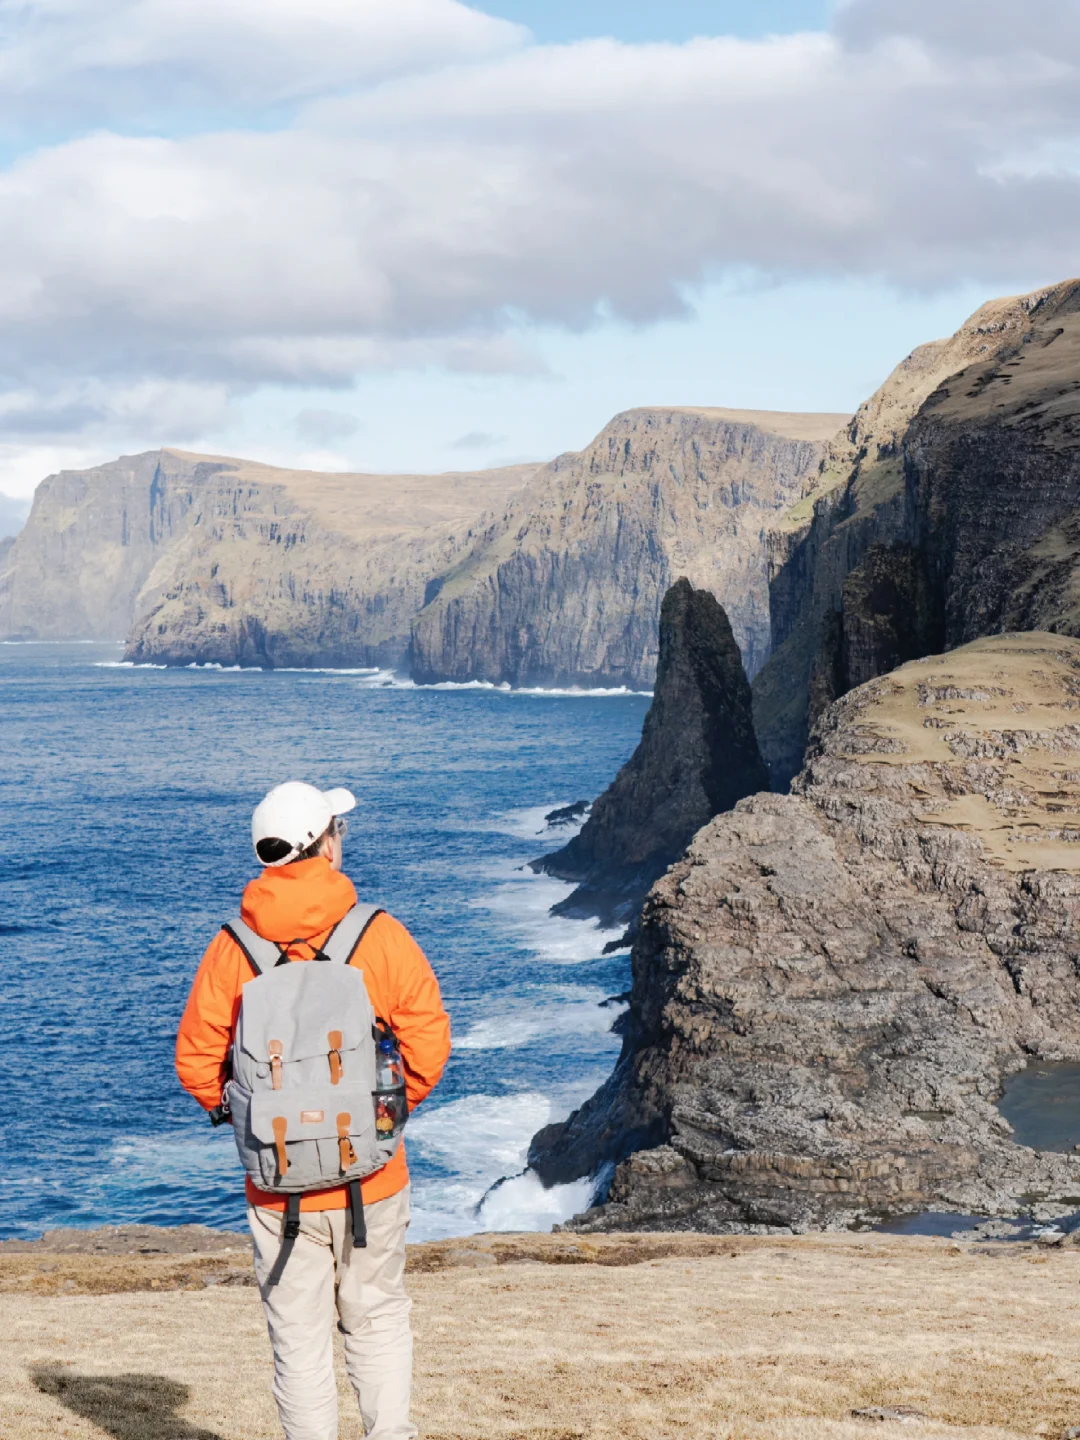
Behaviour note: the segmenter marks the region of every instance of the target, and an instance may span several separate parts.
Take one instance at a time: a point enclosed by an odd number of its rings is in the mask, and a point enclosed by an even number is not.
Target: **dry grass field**
[[[692,1440],[715,1436],[789,1440],[857,1440],[868,1433],[979,1437],[1058,1435],[1080,1420],[1080,1251],[861,1235],[798,1237],[488,1237],[413,1248],[409,1259],[417,1338],[416,1416],[425,1440]],[[279,1434],[269,1393],[270,1355],[256,1290],[247,1287],[244,1252],[195,1256],[60,1256],[0,1253],[0,1434],[7,1440],[101,1440],[269,1440]],[[908,1406],[927,1417],[908,1423],[854,1419],[855,1410]],[[354,1403],[342,1387],[342,1440],[358,1440],[362,1432]]]

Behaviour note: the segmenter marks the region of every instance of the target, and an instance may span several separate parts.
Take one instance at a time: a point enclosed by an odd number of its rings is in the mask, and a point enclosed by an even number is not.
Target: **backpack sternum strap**
[[[334,928],[324,947],[314,953],[316,959],[348,964],[372,920],[382,912],[381,907],[358,903],[350,909]],[[242,920],[237,918],[226,923],[222,928],[241,949],[256,975],[262,975],[276,966],[289,961],[288,946],[284,947],[261,936]],[[292,943],[311,944],[303,939]]]

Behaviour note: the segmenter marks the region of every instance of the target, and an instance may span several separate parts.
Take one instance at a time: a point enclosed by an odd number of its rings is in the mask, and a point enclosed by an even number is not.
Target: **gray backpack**
[[[290,963],[287,948],[263,938],[238,919],[222,927],[242,949],[257,977],[244,986],[231,1056],[232,1071],[225,1095],[240,1158],[256,1188],[288,1197],[282,1234],[285,1244],[273,1278],[277,1278],[299,1229],[300,1196],[305,1192],[348,1185],[354,1245],[364,1246],[366,1239],[360,1181],[386,1165],[400,1143],[400,1125],[382,1139],[376,1129],[376,1066],[379,1031],[361,970],[349,963],[378,908],[356,905],[340,922],[312,961]],[[402,1093],[399,1113],[403,1124],[406,1109]]]

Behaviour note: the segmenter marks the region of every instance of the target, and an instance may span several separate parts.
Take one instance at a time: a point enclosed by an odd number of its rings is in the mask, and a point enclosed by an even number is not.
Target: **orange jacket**
[[[402,924],[384,912],[373,919],[351,962],[361,968],[374,1012],[389,1023],[398,1040],[405,1067],[410,1110],[414,1109],[439,1081],[450,1052],[450,1028],[435,975],[422,951]],[[223,931],[209,945],[198,968],[179,1029],[176,1046],[176,1068],[182,1085],[209,1111],[220,1103],[229,1048],[233,1039],[243,986],[255,977],[245,955]],[[240,914],[245,923],[265,938],[287,944],[292,959],[306,961],[358,899],[352,882],[320,857],[267,870],[245,887]],[[386,1166],[362,1182],[365,1204],[399,1193],[409,1181],[404,1142]],[[347,1188],[340,1186],[302,1196],[302,1210],[345,1208]],[[249,1203],[284,1209],[284,1197],[260,1191],[248,1178],[245,1185]]]

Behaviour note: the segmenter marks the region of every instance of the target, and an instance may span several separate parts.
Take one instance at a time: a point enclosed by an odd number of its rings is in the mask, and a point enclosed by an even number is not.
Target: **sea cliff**
[[[695,590],[684,576],[664,596],[659,623],[659,657],[655,691],[638,747],[606,792],[595,801],[581,831],[564,846],[533,864],[534,869],[577,884],[575,892],[556,907],[558,913],[578,916],[599,915],[606,924],[631,922],[651,885],[683,851],[695,832],[712,818],[752,792],[767,787],[768,776],[753,733],[750,690],[739,651],[723,608],[708,590]]]
[[[749,674],[761,667],[771,645],[765,532],[776,517],[802,495],[829,441],[847,417],[680,408],[635,410],[616,417],[584,452],[563,455],[542,469],[480,533],[468,555],[441,577],[413,629],[412,672],[420,682],[477,679],[523,685],[653,686],[661,599],[679,575],[712,592],[724,605]]]
[[[754,684],[755,726],[776,789],[784,788],[801,765],[809,730],[822,708],[843,691],[912,658],[1004,629],[1033,627],[1080,634],[1076,573],[1080,548],[1080,474],[1076,436],[1080,427],[1080,282],[1068,281],[1028,295],[989,302],[952,337],[916,349],[863,407],[829,450],[804,499],[781,518],[770,535],[772,654]]]
[[[633,986],[622,1057],[607,1084],[567,1121],[536,1136],[529,1161],[549,1183],[618,1166],[606,1205],[574,1222],[584,1230],[840,1226],[895,1212],[937,1209],[1013,1216],[1032,1204],[1073,1209],[1080,1184],[1080,1156],[1038,1152],[1016,1143],[995,1105],[1008,1075],[1033,1060],[1080,1059],[1080,994],[1075,939],[1080,918],[1080,641],[1032,632],[982,639],[945,655],[920,660],[854,690],[822,713],[806,765],[788,795],[758,794],[710,822],[649,894],[633,954]]]
[[[126,657],[135,662],[277,666],[386,665],[410,669],[417,680],[488,680],[500,683],[652,686],[660,599],[682,572],[725,602],[749,672],[761,666],[770,645],[764,530],[803,491],[841,417],[696,410],[634,411],[613,421],[587,450],[541,465],[432,476],[328,475],[165,449],[48,477],[38,488],[26,528],[0,551],[0,639],[126,638]]]
[[[0,557],[0,638],[126,638],[127,659],[173,664],[209,663],[273,666],[402,664],[407,656],[411,621],[423,603],[427,585],[470,543],[470,525],[527,481],[535,466],[437,476],[368,476],[292,471],[241,460],[161,450],[47,478],[38,488],[27,525]]]

